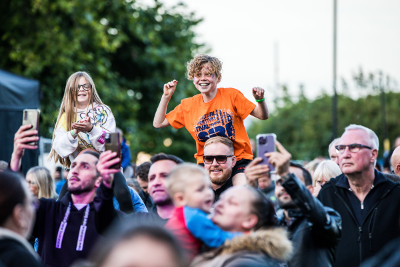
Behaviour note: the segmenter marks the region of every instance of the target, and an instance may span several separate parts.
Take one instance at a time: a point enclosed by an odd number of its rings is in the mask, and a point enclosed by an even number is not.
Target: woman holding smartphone
[[[93,149],[100,153],[105,150],[105,134],[115,132],[116,124],[115,120],[110,108],[102,102],[97,92],[93,80],[88,73],[80,71],[73,74],[68,78],[65,89],[63,98],[56,123],[54,128],[52,149],[48,158],[54,158],[55,162],[59,162],[66,167],[70,167],[72,160],[82,151],[86,149]],[[130,194],[123,175],[117,175],[114,179],[115,187],[114,192],[122,210],[126,212],[133,212],[133,206],[130,200]],[[60,199],[66,192],[67,186],[65,183],[60,193]]]

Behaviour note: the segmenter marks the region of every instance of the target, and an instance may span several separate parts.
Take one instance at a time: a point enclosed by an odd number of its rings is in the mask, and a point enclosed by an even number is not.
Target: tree
[[[123,129],[130,144],[133,156],[140,151],[154,153],[163,151],[175,154],[186,160],[193,159],[191,155],[195,153],[195,143],[186,131],[176,131],[172,128],[156,130],[152,127],[152,120],[165,82],[175,79],[179,80],[179,86],[169,106],[174,107],[180,99],[193,95],[196,89],[185,78],[186,63],[202,45],[194,42],[195,35],[192,28],[202,20],[194,20],[194,14],[179,14],[175,7],[167,11],[159,1],[154,2],[154,7],[143,6],[131,0],[96,1],[92,0],[79,1],[59,0],[5,0],[0,2],[0,36],[1,40],[0,53],[0,68],[40,81],[42,93],[41,108],[42,113],[41,136],[51,137],[67,78],[73,73],[79,70],[88,71],[93,78],[102,100],[111,107],[117,122],[117,126]],[[173,142],[172,146],[166,148],[163,144],[164,138],[170,138]]]
[[[307,100],[303,94],[296,103],[285,95],[289,90],[285,87],[282,89],[284,97],[281,99],[276,99],[277,107],[266,122],[255,121],[250,127],[248,132],[250,137],[253,138],[259,133],[275,133],[278,139],[292,154],[294,159],[305,159],[309,160],[321,155],[328,156],[328,146],[331,141],[331,97],[325,93],[321,93],[314,101]],[[378,136],[382,147],[384,132],[382,126],[380,96],[369,89],[368,84],[364,83],[365,85],[363,90],[368,90],[369,94],[365,94],[359,98],[355,100],[344,94],[338,94],[338,123],[339,135],[343,132],[345,127],[351,124],[359,124],[367,127],[373,130]],[[390,90],[391,87],[386,90],[387,98],[386,106],[388,137],[393,140],[400,135],[396,114],[398,110],[398,103],[400,100],[400,93]],[[359,79],[361,75],[357,75],[358,79],[353,80],[357,83],[366,79]],[[381,154],[384,149],[380,149]],[[361,76],[366,77],[363,73]]]

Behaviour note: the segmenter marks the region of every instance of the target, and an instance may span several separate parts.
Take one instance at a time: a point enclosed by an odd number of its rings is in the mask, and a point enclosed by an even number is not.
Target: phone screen
[[[38,130],[39,126],[39,122],[40,110],[38,109],[25,109],[24,108],[23,113],[22,125],[28,125],[29,123],[33,127],[27,130]],[[37,145],[37,142],[29,142],[31,143],[26,143],[29,145]]]
[[[119,133],[106,133],[105,136],[105,151],[110,150],[114,152],[117,152],[117,156],[115,157],[119,157],[121,160],[121,145],[120,140]],[[120,169],[121,167],[121,161],[111,166],[110,168],[115,169]]]
[[[272,152],[276,151],[275,145],[276,135],[274,134],[259,134],[256,136],[257,142],[257,156],[263,159],[261,163],[263,164],[267,164],[269,166],[271,173],[275,173],[275,167],[268,162],[269,158],[265,156],[265,153]]]

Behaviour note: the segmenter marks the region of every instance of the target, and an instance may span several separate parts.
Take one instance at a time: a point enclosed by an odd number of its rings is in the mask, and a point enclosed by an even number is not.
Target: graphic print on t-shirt
[[[194,127],[194,131],[199,142],[206,142],[210,138],[217,136],[227,137],[234,141],[235,137],[235,130],[233,126],[234,122],[234,114],[231,110],[227,109],[217,109],[206,114],[201,117],[195,122]]]
[[[80,113],[80,119],[85,119],[86,117],[90,117],[92,125],[96,126],[100,126],[104,124],[107,120],[108,118],[108,114],[106,109],[102,106],[97,106],[92,110],[90,110],[86,113],[88,114],[82,113]]]

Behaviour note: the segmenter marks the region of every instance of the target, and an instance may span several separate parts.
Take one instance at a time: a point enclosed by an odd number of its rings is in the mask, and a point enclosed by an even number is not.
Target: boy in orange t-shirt
[[[217,88],[217,84],[221,81],[221,76],[222,64],[219,59],[203,54],[195,55],[194,59],[189,62],[187,67],[189,80],[193,80],[194,86],[202,93],[190,98],[183,99],[179,105],[172,111],[166,114],[167,106],[176,88],[177,80],[164,84],[163,93],[160,103],[157,109],[153,123],[154,127],[158,128],[162,128],[170,125],[176,129],[185,127],[196,141],[197,147],[197,152],[194,156],[199,164],[203,165],[203,146],[207,139],[216,136],[221,136],[230,138],[234,144],[235,155],[238,160],[232,171],[232,176],[246,184],[245,177],[243,173],[245,167],[253,158],[253,154],[251,150],[250,143],[243,121],[249,114],[262,120],[268,119],[268,109],[264,99],[264,89],[255,86],[252,90],[253,95],[258,105],[251,102],[238,90],[233,88]]]

